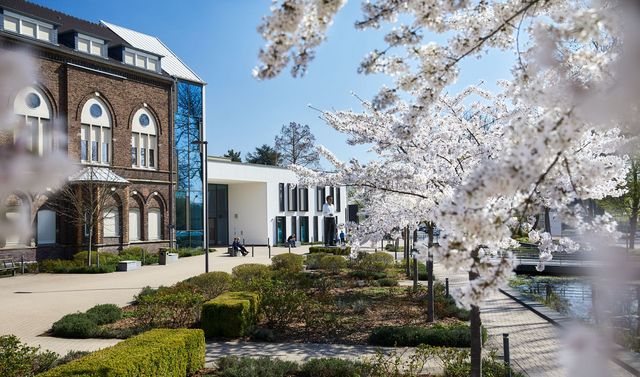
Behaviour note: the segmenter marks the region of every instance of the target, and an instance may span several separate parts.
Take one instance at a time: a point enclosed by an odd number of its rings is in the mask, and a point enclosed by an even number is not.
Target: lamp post
[[[208,194],[206,166],[207,162],[206,160],[208,153],[207,149],[208,143],[207,141],[196,140],[191,142],[191,144],[196,145],[203,147],[204,151],[201,150],[202,169],[201,170],[202,174],[203,190],[203,209],[204,213],[203,217],[204,237],[205,263],[205,272],[209,272],[209,243],[208,220]]]

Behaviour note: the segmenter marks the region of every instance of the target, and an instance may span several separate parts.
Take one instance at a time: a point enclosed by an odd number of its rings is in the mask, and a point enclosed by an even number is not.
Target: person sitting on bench
[[[294,233],[287,238],[287,245],[290,247],[296,247],[296,236]]]
[[[232,245],[234,253],[233,257],[234,256],[237,256],[237,252],[240,251],[244,257],[245,256],[249,253],[248,252],[247,250],[240,242],[240,241],[239,237],[235,237]]]

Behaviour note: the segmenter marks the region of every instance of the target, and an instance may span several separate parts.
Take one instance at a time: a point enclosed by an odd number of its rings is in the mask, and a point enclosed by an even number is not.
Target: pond
[[[537,301],[571,318],[588,323],[595,323],[593,307],[593,301],[598,299],[598,288],[593,296],[593,282],[587,277],[560,277],[519,275],[510,281],[509,285],[528,297]],[[628,284],[614,290],[610,295],[608,307],[604,308],[605,314],[612,322],[613,326],[617,329],[636,332],[638,324],[638,294],[636,285]]]

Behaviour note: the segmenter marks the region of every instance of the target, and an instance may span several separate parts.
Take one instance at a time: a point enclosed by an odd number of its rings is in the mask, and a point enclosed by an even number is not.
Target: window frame
[[[107,59],[107,43],[105,40],[94,37],[85,34],[79,33],[75,33],[75,50],[84,53],[95,56],[99,56]],[[82,50],[79,48],[80,40],[86,41],[88,47],[87,51]],[[97,54],[92,52],[93,45],[98,45],[101,53]]]
[[[57,29],[55,25],[32,18],[21,14],[5,10],[3,10],[1,16],[2,20],[1,27],[3,31],[17,34],[29,38],[48,42],[53,44],[57,44]],[[6,29],[4,24],[4,20],[6,17],[17,20],[16,25],[16,30]],[[34,25],[34,34],[32,35],[23,33],[23,23],[26,22]],[[39,37],[41,28],[49,30],[49,39],[44,39]]]
[[[96,96],[87,100],[83,106],[82,111],[83,113],[86,106],[90,107],[97,103],[108,118],[108,125],[98,124],[101,122],[92,122],[92,119],[85,119],[81,116],[80,149],[80,162],[84,164],[88,164],[106,166],[111,166],[113,161],[113,121],[109,110],[100,97]],[[84,143],[86,143],[86,156],[83,156]],[[105,162],[103,158],[105,149],[107,159]],[[90,101],[93,99],[95,102]]]

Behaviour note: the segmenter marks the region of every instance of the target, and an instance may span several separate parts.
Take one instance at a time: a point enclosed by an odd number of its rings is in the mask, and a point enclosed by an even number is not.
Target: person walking
[[[329,195],[323,205],[322,209],[324,220],[324,246],[336,246],[336,229],[335,212],[335,208],[333,204],[333,197]]]

